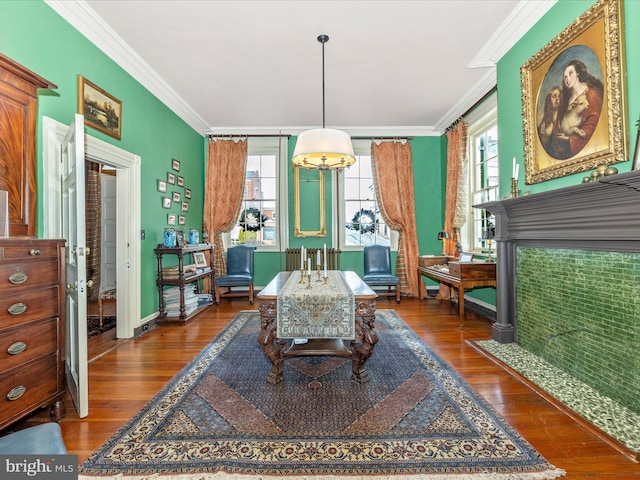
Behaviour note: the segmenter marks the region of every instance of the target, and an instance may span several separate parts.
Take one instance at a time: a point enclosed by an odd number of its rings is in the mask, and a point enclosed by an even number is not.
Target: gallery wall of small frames
[[[186,187],[184,178],[180,173],[180,161],[176,159],[171,159],[171,169],[167,171],[166,178],[157,180],[157,190],[161,195],[162,208],[169,210],[167,214],[167,225],[172,226],[183,226],[186,222],[186,214],[189,210],[189,203],[192,194],[191,189]]]

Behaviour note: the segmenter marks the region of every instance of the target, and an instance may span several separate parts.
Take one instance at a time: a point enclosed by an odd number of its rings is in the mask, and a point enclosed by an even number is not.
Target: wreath
[[[378,224],[378,221],[373,211],[365,209],[361,209],[356,212],[352,219],[350,228],[353,230],[358,230],[362,233],[374,233]]]
[[[252,231],[256,232],[263,228],[264,224],[269,218],[265,215],[261,214],[260,210],[254,207],[249,207],[251,208],[246,208],[242,211],[239,222],[243,228],[247,231]]]

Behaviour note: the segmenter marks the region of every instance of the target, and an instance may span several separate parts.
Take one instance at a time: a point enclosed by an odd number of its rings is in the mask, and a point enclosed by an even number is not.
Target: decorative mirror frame
[[[296,166],[293,167],[294,173],[294,237],[327,237],[326,222],[325,191],[325,173],[318,170],[319,176],[319,230],[301,230],[300,188],[300,167]]]

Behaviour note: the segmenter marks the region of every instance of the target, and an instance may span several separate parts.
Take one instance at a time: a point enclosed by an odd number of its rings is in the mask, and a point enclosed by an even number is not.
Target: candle
[[[324,270],[324,278],[328,277],[327,276],[327,268],[326,261],[325,259]]]
[[[321,256],[319,248],[317,251],[317,256],[316,263],[318,267],[321,265],[321,260],[320,258]]]
[[[513,157],[512,175],[512,178],[516,178],[516,159],[517,158]]]
[[[326,275],[327,257],[326,247],[326,243],[325,242],[323,249],[324,261],[325,273],[325,277]]]
[[[307,269],[308,275],[311,275],[311,259],[309,259],[311,258],[307,259]]]
[[[301,246],[301,261],[303,266],[304,264],[305,262],[306,264],[306,254],[304,246]]]
[[[514,178],[517,179],[518,179],[519,173],[519,164],[516,164],[516,166]]]

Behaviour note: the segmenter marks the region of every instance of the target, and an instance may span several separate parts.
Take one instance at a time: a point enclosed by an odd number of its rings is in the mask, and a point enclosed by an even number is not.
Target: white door
[[[66,299],[67,310],[66,327],[66,369],[67,385],[80,418],[88,416],[88,373],[87,350],[87,310],[86,259],[85,224],[84,120],[82,115],[76,115],[62,143],[62,156],[61,173],[62,181],[61,192],[63,235],[67,242],[66,255],[67,294]]]

